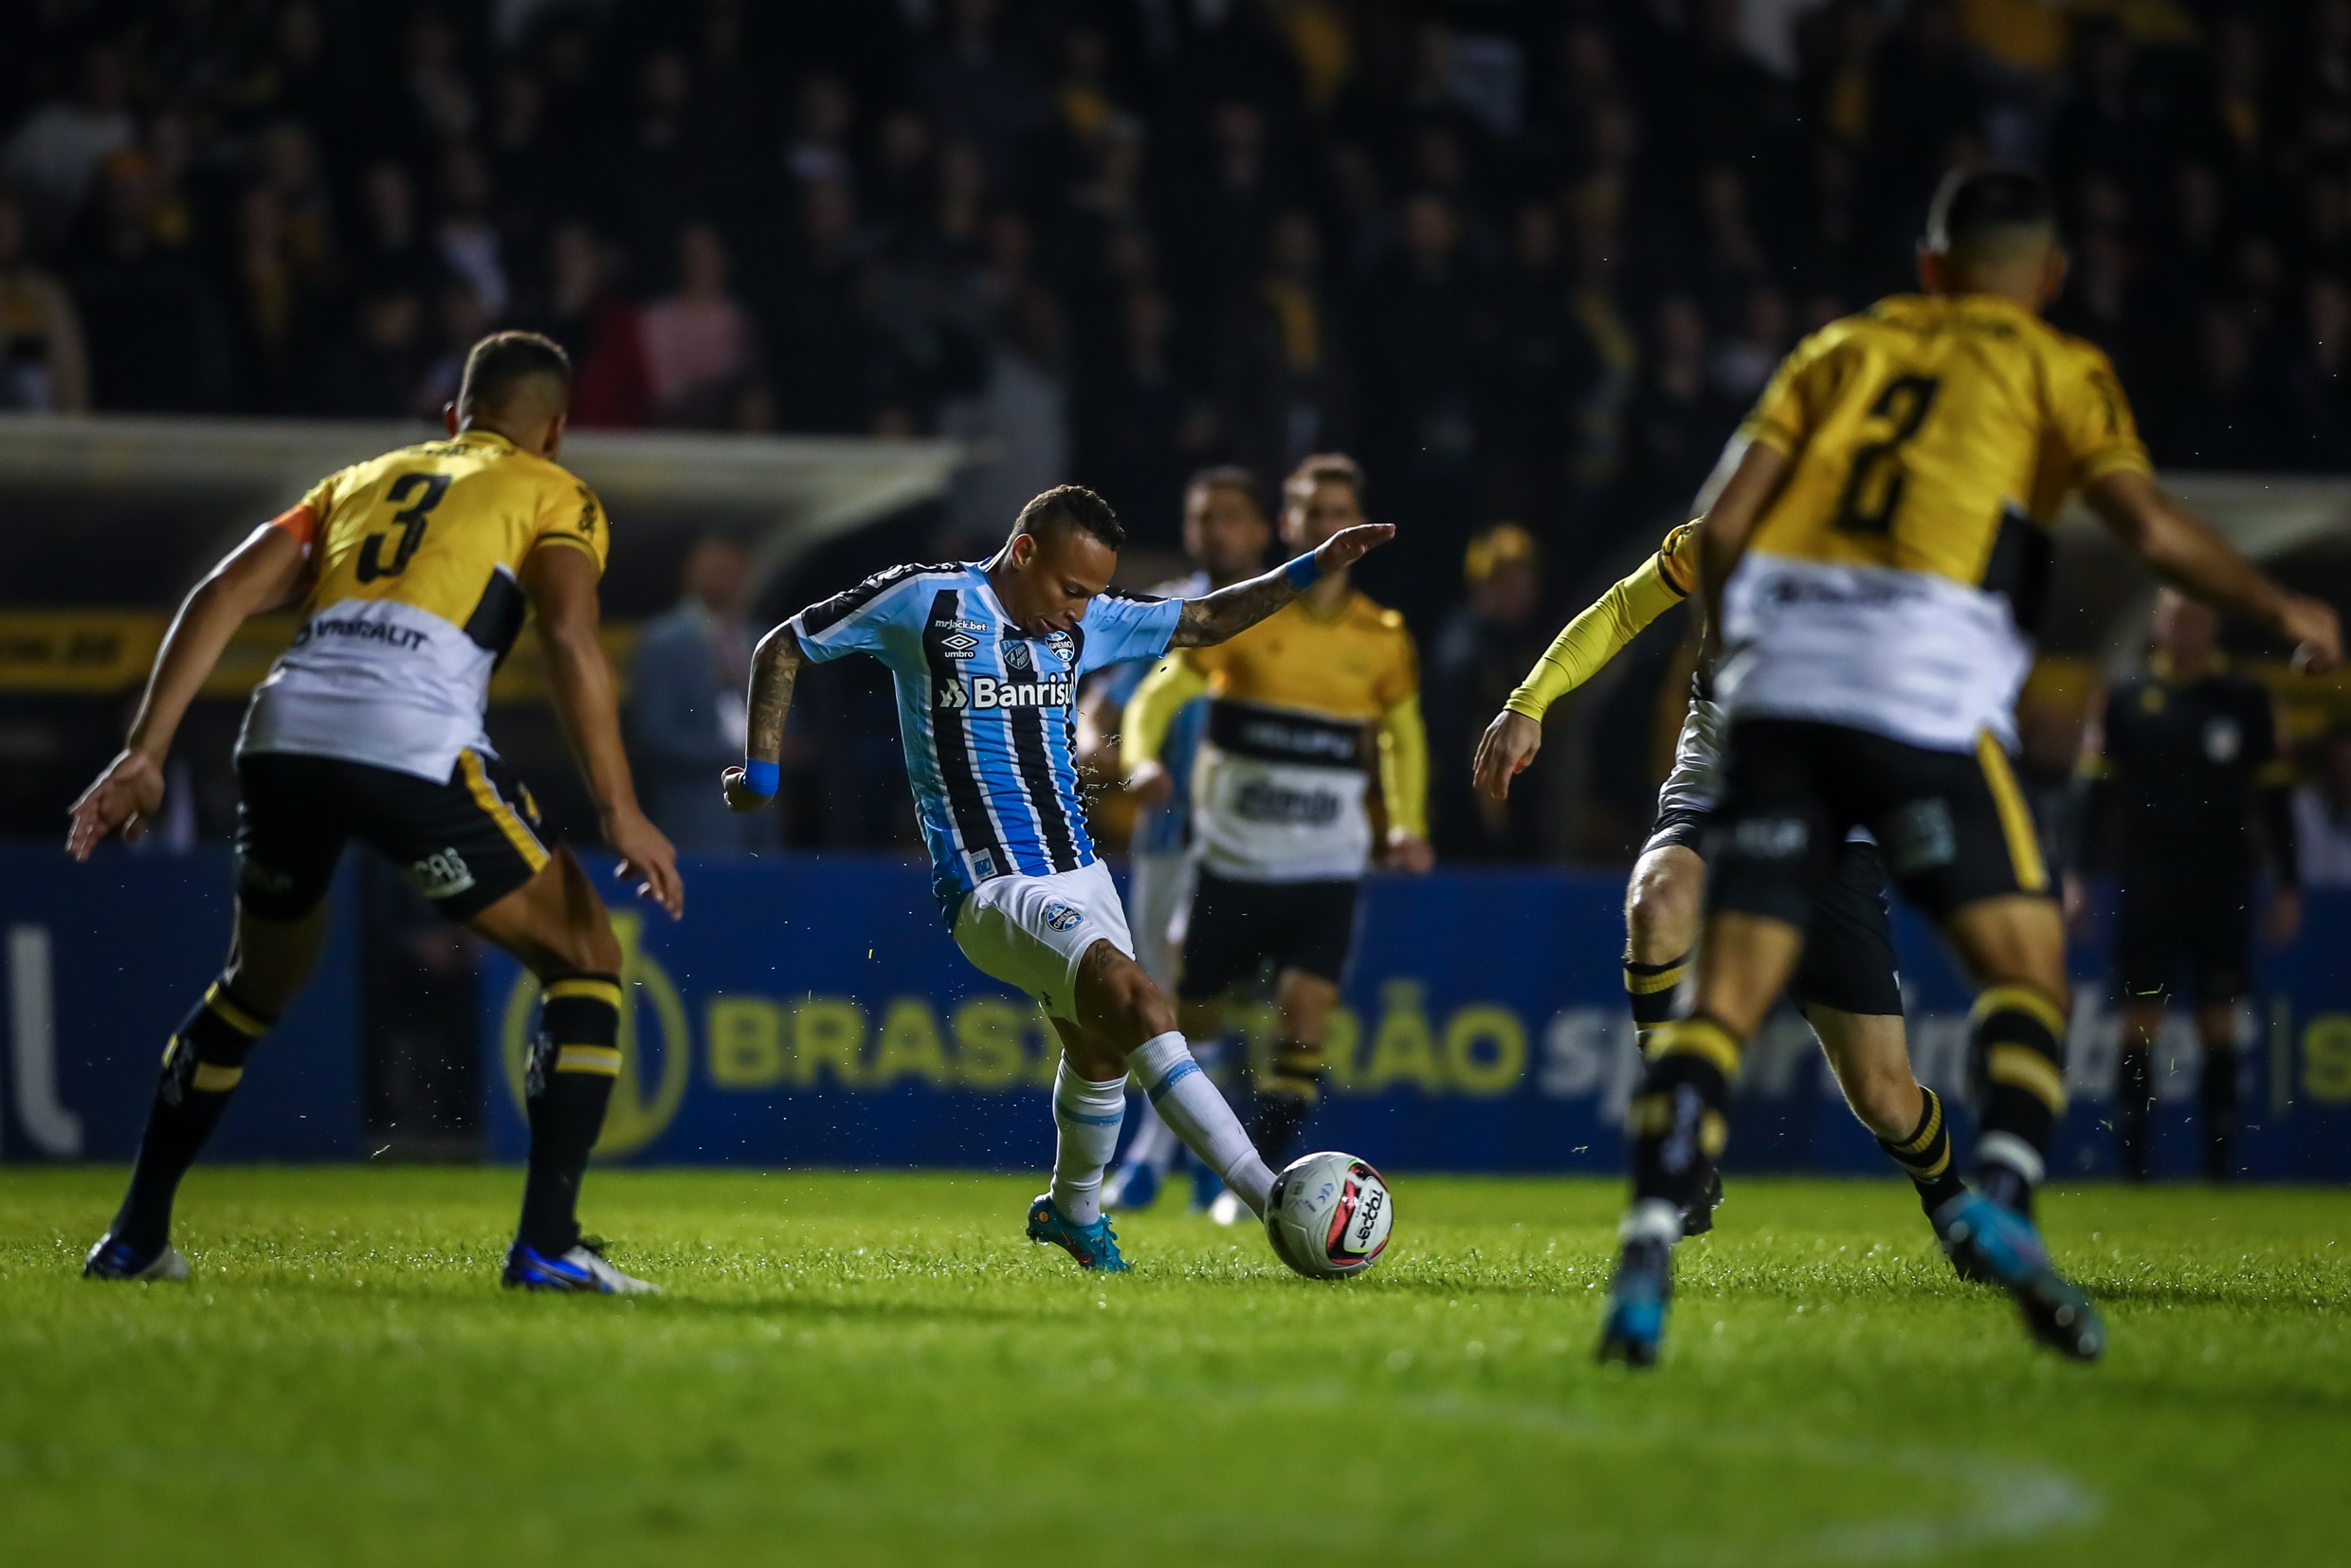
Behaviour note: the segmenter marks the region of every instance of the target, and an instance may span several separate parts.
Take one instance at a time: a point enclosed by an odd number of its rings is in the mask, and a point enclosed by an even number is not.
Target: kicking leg
[[[1087,951],[1079,967],[1076,989],[1079,1024],[1105,1046],[1105,1059],[1092,1064],[1094,1068],[1121,1066],[1148,1094],[1156,1108],[1189,1151],[1216,1173],[1254,1213],[1263,1216],[1273,1176],[1223,1096],[1191,1054],[1166,998],[1135,962],[1108,941],[1098,941]]]
[[[633,1294],[654,1288],[606,1263],[596,1246],[583,1242],[576,1215],[579,1190],[622,1065],[619,1044],[622,953],[609,915],[587,875],[567,850],[557,850],[524,884],[469,918],[470,929],[512,954],[539,978],[543,986],[539,1030],[532,1044],[525,1082],[530,1144],[520,1220],[505,1271],[505,1283],[533,1288]]]
[[[211,1135],[242,1079],[246,1058],[307,979],[327,927],[327,906],[322,899],[306,913],[287,920],[264,919],[240,905],[229,961],[168,1042],[130,1186],[112,1226],[85,1259],[84,1274],[94,1278],[185,1278],[189,1265],[170,1244],[172,1210],[179,1182]]]

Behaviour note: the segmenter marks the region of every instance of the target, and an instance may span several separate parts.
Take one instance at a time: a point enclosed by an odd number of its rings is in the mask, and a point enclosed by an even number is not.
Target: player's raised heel
[[[1121,1212],[1147,1209],[1157,1199],[1161,1185],[1160,1174],[1146,1162],[1135,1161],[1122,1166],[1113,1175],[1105,1189],[1103,1201],[1105,1209]]]
[[[1029,1213],[1026,1233],[1030,1241],[1059,1246],[1070,1254],[1082,1267],[1108,1273],[1129,1271],[1106,1216],[1088,1226],[1079,1226],[1063,1215],[1048,1194],[1041,1194],[1033,1201]]]
[[[175,1283],[187,1281],[191,1272],[190,1260],[168,1243],[155,1253],[142,1253],[110,1232],[100,1237],[86,1255],[82,1275],[86,1279]]]
[[[1654,1366],[1660,1353],[1668,1304],[1671,1293],[1669,1244],[1652,1237],[1627,1242],[1610,1286],[1607,1312],[1595,1358],[1602,1362],[1619,1362],[1637,1369]]]
[[[509,1249],[501,1282],[507,1287],[561,1292],[627,1295],[659,1293],[659,1285],[628,1274],[603,1258],[601,1241],[585,1236],[571,1249],[552,1258],[518,1242]]]
[[[1951,1200],[1936,1212],[1933,1224],[1963,1277],[1978,1277],[2002,1285],[2016,1302],[2030,1334],[2036,1340],[2075,1360],[2094,1360],[2104,1353],[2106,1334],[2100,1315],[2084,1291],[2055,1270],[2034,1228],[2015,1213],[1972,1191]]]

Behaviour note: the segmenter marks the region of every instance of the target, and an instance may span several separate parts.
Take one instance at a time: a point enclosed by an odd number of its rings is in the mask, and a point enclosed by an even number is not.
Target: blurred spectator
[[[1720,395],[1708,374],[1708,343],[1704,319],[1695,301],[1685,295],[1668,295],[1657,304],[1647,373],[1626,413],[1626,468],[1621,494],[1624,524],[1636,533],[1651,532],[1659,520],[1686,513],[1744,407]]]
[[[2297,465],[2324,472],[2351,470],[2351,293],[2336,277],[2313,277],[2305,290],[2301,343],[2287,368],[2287,383],[2294,406]]]
[[[1541,822],[1546,807],[1541,758],[1501,803],[1470,789],[1470,765],[1480,735],[1547,647],[1553,629],[1536,619],[1541,597],[1540,554],[1526,529],[1503,522],[1473,538],[1466,555],[1467,601],[1451,613],[1432,648],[1426,684],[1431,763],[1433,843],[1446,860],[1533,860],[1541,854]]]
[[[647,624],[631,662],[628,720],[634,769],[647,812],[683,852],[709,852],[761,848],[775,842],[774,814],[739,815],[727,809],[717,786],[719,772],[742,757],[747,725],[746,684],[756,633],[745,615],[751,586],[749,558],[741,543],[717,536],[702,538],[689,551],[682,575],[683,594],[676,608]]]
[[[2216,307],[2204,313],[2196,327],[2196,374],[2178,406],[2169,442],[2171,449],[2190,456],[2198,466],[2235,471],[2257,471],[2284,466],[2292,459],[2290,411],[2273,378],[2257,374],[2251,333],[2240,311]]]
[[[1268,264],[1254,289],[1238,292],[1228,303],[1219,343],[1225,438],[1248,467],[1260,473],[1286,472],[1309,453],[1348,444],[1348,335],[1327,294],[1321,238],[1311,213],[1295,208],[1281,213],[1271,224]]]
[[[510,300],[501,237],[491,214],[492,178],[487,161],[472,146],[455,145],[447,152],[441,164],[438,212],[433,240],[443,265],[471,290],[487,319],[495,320],[505,313]]]
[[[2302,880],[2306,886],[2351,887],[2351,726],[2339,724],[2324,735],[2316,746],[2307,779],[2295,790],[2293,808]]]
[[[1077,472],[1093,487],[1120,499],[1117,506],[1140,543],[1162,549],[1176,545],[1178,516],[1175,501],[1212,434],[1212,417],[1176,370],[1170,341],[1173,318],[1166,299],[1148,288],[1134,290],[1125,297],[1119,324],[1119,353],[1083,397],[1078,421]]]
[[[21,207],[0,192],[0,410],[60,413],[82,413],[90,408],[88,367],[80,322],[71,297],[56,278],[33,264]]]
[[[725,243],[712,225],[695,223],[678,237],[677,289],[644,309],[641,325],[645,356],[657,417],[665,425],[713,429],[729,425],[754,373],[756,359],[752,321],[748,312],[728,290],[730,261]]]
[[[82,206],[102,160],[138,141],[138,127],[129,111],[122,65],[114,48],[100,44],[83,55],[74,96],[53,99],[34,110],[9,137],[5,166],[7,176],[22,191],[35,241],[45,247],[62,241]]]
[[[993,346],[982,384],[975,395],[953,401],[940,416],[944,433],[991,446],[993,459],[959,475],[949,501],[950,525],[957,544],[994,545],[1028,499],[1068,479],[1070,471],[1068,396],[1064,376],[1064,328],[1051,294],[1031,283],[1012,301],[1009,331]]]
[[[184,248],[159,241],[155,231],[155,185],[152,166],[143,153],[126,148],[110,155],[100,174],[89,247],[75,276],[75,291],[87,339],[94,407],[109,410],[216,411],[228,402],[233,373],[228,331],[217,295]]]
[[[642,322],[636,307],[607,283],[611,264],[605,246],[584,222],[561,225],[550,241],[545,293],[529,319],[531,325],[563,345],[572,359],[574,372],[570,419],[579,427],[640,427],[652,423],[654,399]]]
[[[365,294],[360,301],[357,333],[339,346],[326,362],[320,411],[356,418],[410,418],[419,415],[433,357],[427,341],[425,305],[416,289],[391,282]]]

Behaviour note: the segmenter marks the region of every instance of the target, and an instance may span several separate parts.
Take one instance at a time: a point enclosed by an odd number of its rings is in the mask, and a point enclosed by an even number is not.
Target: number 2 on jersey
[[[382,561],[382,548],[388,533],[371,534],[364,541],[355,575],[361,584],[400,574],[407,568],[424,538],[429,515],[442,499],[451,481],[448,475],[413,472],[401,475],[388,489],[385,500],[397,507],[421,489],[423,493],[417,500],[394,512],[390,520],[403,531],[390,563]]]
[[[1891,421],[1894,428],[1886,438],[1857,447],[1838,507],[1834,526],[1846,532],[1889,534],[1904,493],[1906,475],[1902,463],[1902,448],[1918,434],[1927,417],[1941,384],[1937,377],[1914,374],[1900,376],[1889,382],[1868,410],[1872,418]]]

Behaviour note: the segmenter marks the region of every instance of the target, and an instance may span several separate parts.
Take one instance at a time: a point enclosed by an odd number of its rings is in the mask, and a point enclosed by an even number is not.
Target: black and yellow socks
[[[1318,1104],[1323,1070],[1322,1045],[1285,1037],[1275,1044],[1268,1074],[1257,1084],[1252,1099],[1251,1140],[1268,1165],[1278,1170],[1292,1157],[1294,1146]]]
[[[1676,1212],[1674,1231],[1679,1235],[1680,1216],[1703,1201],[1708,1176],[1727,1141],[1727,1115],[1731,1085],[1739,1067],[1740,1039],[1717,1019],[1701,1014],[1661,1024],[1650,1035],[1644,1082],[1628,1109],[1626,1130],[1631,1139],[1634,1212],[1663,1213],[1655,1205],[1669,1204]]]
[[[1923,1102],[1920,1121],[1907,1136],[1900,1140],[1879,1138],[1879,1145],[1914,1183],[1923,1210],[1930,1217],[1948,1201],[1961,1194],[1965,1188],[1956,1170],[1950,1135],[1941,1102],[1935,1092],[1922,1085],[1919,1088]]]
[[[576,1210],[579,1188],[622,1064],[618,1041],[622,990],[616,975],[577,975],[551,980],[546,986],[538,1034],[533,1045],[526,1076],[526,1106],[531,1138],[519,1241],[544,1256],[553,1258],[570,1249],[579,1238]]]
[[[225,978],[214,982],[166,1045],[160,1073],[128,1192],[111,1232],[143,1253],[157,1250],[169,1241],[172,1209],[177,1186],[211,1134],[243,1076],[247,1054],[277,1020],[237,998]]]
[[[2067,1106],[2068,1092],[2064,1069],[2067,1023],[2056,1000],[2032,986],[2006,983],[1986,988],[1971,1012],[1971,1046],[1980,1106],[1977,1185],[1988,1197],[2030,1217],[2032,1193],[2042,1179],[2054,1130]]]
[[[1646,1051],[1653,1032],[1671,1019],[1678,987],[1688,966],[1690,954],[1686,953],[1662,963],[1644,963],[1626,957],[1623,966],[1623,980],[1639,1044]]]

